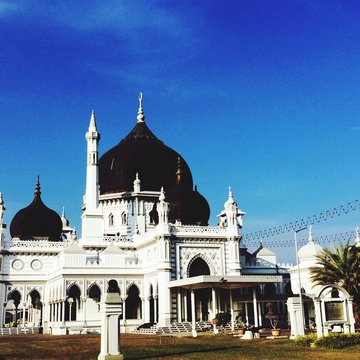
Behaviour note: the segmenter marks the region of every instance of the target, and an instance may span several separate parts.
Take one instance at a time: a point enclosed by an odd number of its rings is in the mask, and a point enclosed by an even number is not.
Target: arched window
[[[108,281],[108,287],[107,292],[114,293],[118,293],[120,295],[121,293],[119,288],[118,283],[116,280],[112,279]]]
[[[141,311],[141,300],[139,296],[139,290],[136,285],[131,285],[131,286],[128,290],[128,295],[125,303],[126,319],[141,319],[142,316]]]
[[[210,275],[210,270],[208,264],[200,257],[199,257],[195,259],[190,266],[189,271],[189,277],[191,277],[203,275]]]
[[[79,309],[80,305],[80,300],[81,292],[79,287],[75,284],[73,284],[67,291],[67,298],[65,304],[65,320],[68,321],[76,321],[77,319],[77,310]]]
[[[108,218],[108,222],[110,227],[114,226],[114,215],[112,214],[110,214]]]
[[[127,223],[127,216],[125,212],[124,211],[121,215],[121,221],[122,225],[126,225]]]
[[[98,285],[97,284],[93,284],[88,290],[88,297],[96,302],[100,302],[101,295],[101,291]]]
[[[11,300],[12,300],[15,307],[15,314],[14,314],[13,310],[7,314],[6,315],[6,322],[7,320],[7,319],[11,321],[16,321],[20,319],[20,312],[18,312],[18,308],[21,300],[21,296],[18,290],[13,290],[8,296],[8,301]]]

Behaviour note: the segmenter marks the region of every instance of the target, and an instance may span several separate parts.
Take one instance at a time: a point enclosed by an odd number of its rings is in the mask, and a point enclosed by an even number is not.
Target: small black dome
[[[12,221],[10,227],[10,233],[12,238],[20,238],[21,240],[44,239],[55,241],[61,241],[62,223],[60,216],[54,211],[50,209],[42,202],[41,197],[40,184],[38,179],[34,194],[34,198],[31,204],[25,208],[22,209],[17,212]]]
[[[151,131],[144,121],[139,121],[128,135],[117,145],[105,153],[99,160],[99,176],[100,190],[101,194],[128,191],[133,191],[133,182],[138,172],[142,190],[149,191],[159,191],[162,186],[166,191],[175,183],[176,177],[177,160],[180,156],[177,152],[163,144]],[[188,187],[192,188],[193,184],[192,174],[186,162],[182,159],[182,180]]]

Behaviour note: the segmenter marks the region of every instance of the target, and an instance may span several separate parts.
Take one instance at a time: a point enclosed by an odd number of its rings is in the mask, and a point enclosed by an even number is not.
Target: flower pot
[[[281,330],[279,329],[273,329],[271,330],[272,336],[279,336],[281,332]]]
[[[240,328],[237,330],[239,335],[244,335],[245,329],[241,328]]]

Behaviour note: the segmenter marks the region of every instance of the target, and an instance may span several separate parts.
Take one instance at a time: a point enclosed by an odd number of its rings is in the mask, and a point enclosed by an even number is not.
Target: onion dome
[[[312,226],[309,227],[309,232],[308,243],[304,246],[298,251],[298,255],[300,262],[309,261],[315,261],[319,255],[320,256],[321,256],[323,252],[323,248],[318,244],[316,244],[314,239],[313,236]]]
[[[99,176],[100,190],[101,194],[120,192],[132,192],[134,187],[133,183],[137,173],[141,181],[141,189],[145,191],[158,191],[163,186],[166,191],[176,182],[176,172],[177,160],[180,155],[175,151],[167,146],[153,134],[144,121],[145,118],[142,106],[142,95],[140,92],[139,102],[140,102],[136,124],[129,134],[114,147],[105,153],[99,160]],[[184,160],[182,160],[182,181],[187,187],[192,188],[193,184],[192,175],[188,166]]]
[[[61,241],[62,223],[61,217],[57,213],[46,206],[41,199],[41,195],[39,179],[38,180],[35,189],[34,198],[31,204],[25,208],[18,211],[11,222],[10,229],[11,238],[18,238],[22,240],[38,240],[42,239],[54,241]]]
[[[204,197],[197,191],[197,186],[194,190],[185,183],[183,183],[182,166],[182,162],[180,158],[178,160],[178,168],[176,174],[176,183],[171,187],[167,193],[167,200],[170,204],[169,222],[175,223],[177,221],[187,225],[208,225],[208,222],[210,214],[210,209],[208,203]]]

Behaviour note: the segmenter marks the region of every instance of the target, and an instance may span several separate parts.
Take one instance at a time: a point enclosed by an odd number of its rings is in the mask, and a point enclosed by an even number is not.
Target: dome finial
[[[313,235],[313,228],[311,224],[309,227],[309,231],[308,242],[311,243],[315,243]]]
[[[40,177],[38,173],[37,180],[34,194],[36,195],[40,195],[41,193],[40,181]]]
[[[139,94],[139,107],[138,111],[137,120],[138,124],[140,122],[144,122],[145,116],[144,117],[144,112],[142,106],[143,94],[141,91]]]
[[[165,196],[164,187],[161,187],[160,195],[159,198],[160,202],[163,202],[165,200]]]

